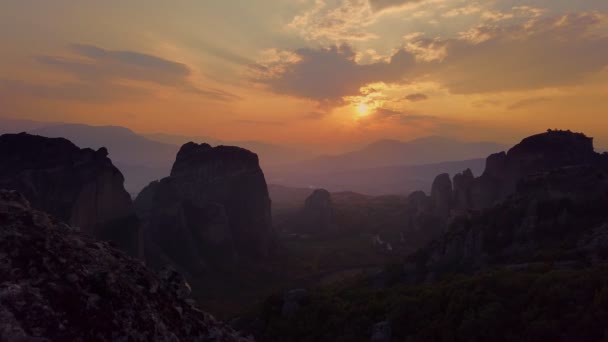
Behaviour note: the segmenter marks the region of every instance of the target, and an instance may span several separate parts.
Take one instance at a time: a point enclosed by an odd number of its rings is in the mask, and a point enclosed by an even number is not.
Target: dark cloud
[[[426,94],[418,93],[412,93],[414,94],[410,94],[404,97],[404,99],[413,102],[415,102],[427,100],[429,98]]]
[[[509,110],[517,110],[528,107],[543,103],[549,102],[552,100],[549,98],[542,97],[538,97],[536,98],[532,98],[524,99],[513,104],[508,107]]]
[[[355,52],[347,45],[318,49],[311,49],[307,48],[296,50],[297,61],[291,61],[272,67],[261,65],[253,65],[251,69],[258,73],[257,81],[268,85],[274,92],[316,100],[322,103],[337,104],[341,103],[343,97],[356,95],[360,94],[361,87],[374,82],[397,83],[402,82],[408,71],[414,67],[415,63],[414,56],[404,50],[400,50],[392,56],[389,62],[380,62],[362,65],[355,62]]]
[[[77,78],[86,87],[112,86],[118,90],[125,88],[118,83],[122,81],[135,81],[176,88],[184,91],[193,93],[206,98],[219,101],[233,101],[239,99],[236,95],[217,89],[209,89],[196,87],[190,80],[192,73],[189,67],[184,64],[148,54],[133,51],[119,50],[108,50],[91,45],[79,44],[70,45],[70,51],[76,56],[72,57],[40,56],[35,58],[38,62],[49,67],[60,70]],[[69,91],[68,87],[52,90],[60,93]],[[74,89],[77,94],[79,89]],[[136,88],[130,87],[131,91]]]
[[[402,6],[407,4],[418,3],[423,1],[425,0],[369,0],[370,7],[375,11],[378,11],[389,8]]]

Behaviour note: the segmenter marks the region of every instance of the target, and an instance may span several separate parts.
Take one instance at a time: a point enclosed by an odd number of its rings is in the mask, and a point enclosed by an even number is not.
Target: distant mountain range
[[[380,140],[372,143],[358,150],[343,154],[330,156],[321,156],[296,166],[299,168],[303,167],[310,172],[329,172],[400,165],[414,165],[431,164],[448,161],[454,161],[483,158],[488,155],[506,149],[505,145],[489,142],[468,142],[442,137],[432,136],[409,141],[389,140]]]
[[[440,137],[429,137],[406,142],[395,140],[383,140],[372,143],[358,150],[333,156],[317,156],[304,148],[253,141],[226,141],[204,136],[186,136],[163,134],[138,134],[125,127],[41,122],[25,120],[0,118],[0,134],[26,131],[33,134],[50,137],[65,137],[81,147],[99,148],[107,147],[110,157],[125,176],[125,186],[130,193],[136,194],[152,181],[168,176],[180,146],[189,141],[206,142],[212,145],[230,145],[243,147],[257,153],[269,183],[300,187],[322,187],[332,191],[354,191],[372,195],[393,194],[403,194],[418,190],[428,190],[435,174],[444,172],[455,173],[470,167],[476,175],[483,170],[484,160],[479,158],[505,149],[503,145],[489,142],[466,142]]]
[[[359,150],[339,155],[323,156],[303,162],[272,169],[267,174],[271,183],[301,187],[325,188],[331,191],[353,191],[373,195],[396,194],[405,194],[418,190],[429,191],[434,177],[441,173],[458,173],[468,168],[478,175],[483,171],[485,164],[485,156],[504,150],[504,145],[488,142],[467,142],[441,137],[427,137],[406,142],[394,140],[383,140],[375,142]]]

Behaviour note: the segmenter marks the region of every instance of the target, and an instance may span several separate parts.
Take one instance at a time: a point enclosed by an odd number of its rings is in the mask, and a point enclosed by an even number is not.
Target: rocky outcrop
[[[197,309],[188,297],[189,287],[178,274],[172,271],[163,272],[160,276],[147,269],[141,262],[128,256],[104,242],[98,241],[78,232],[45,213],[33,209],[23,196],[13,191],[0,191],[0,341],[227,341],[249,341],[209,315]]]
[[[332,201],[331,195],[326,189],[317,189],[306,199],[302,211],[300,212],[297,224],[299,232],[308,233],[328,233],[336,228],[334,207]]]
[[[111,240],[121,248],[133,254],[139,253],[137,224],[130,196],[123,187],[124,178],[108,157],[108,152],[104,147],[96,151],[89,149],[80,149],[69,141],[61,138],[48,138],[21,133],[0,136],[0,188],[16,190],[24,194],[31,202],[33,207],[48,212],[59,219],[100,239]]]
[[[410,260],[418,265],[418,270],[425,278],[434,273],[461,271],[470,272],[498,266],[515,268],[519,265],[534,265],[546,263],[557,265],[583,265],[596,264],[608,260],[608,232],[606,222],[608,222],[608,168],[591,165],[560,168],[526,177],[519,182],[514,194],[502,202],[475,215],[457,217],[452,223],[448,232],[415,255]]]
[[[441,217],[449,217],[452,206],[452,182],[450,178],[449,174],[442,174],[437,176],[432,184],[431,199],[435,208],[435,214]]]
[[[210,266],[237,262],[241,257],[260,258],[267,256],[272,250],[275,238],[270,216],[270,201],[264,175],[259,165],[257,155],[242,148],[223,146],[215,147],[205,144],[188,143],[183,146],[178,153],[170,176],[157,182],[151,184],[141,192],[135,202],[137,212],[144,224],[146,247],[150,249],[152,256],[148,260],[152,265],[159,266],[169,263],[175,265],[188,272],[200,272],[208,270]]]
[[[503,152],[492,155],[487,159],[486,168],[482,176],[475,180],[466,191],[471,192],[471,207],[475,209],[481,209],[489,207],[504,199],[515,191],[518,182],[523,178],[534,174],[548,171],[563,167],[596,164],[600,156],[594,152],[593,139],[585,136],[584,134],[567,131],[556,131],[550,130],[545,133],[532,136],[525,139],[511,149],[507,153]]]
[[[485,173],[477,179],[468,170],[454,177],[453,209],[447,232],[418,253],[410,258],[408,265],[415,265],[426,280],[432,279],[433,274],[448,271],[467,271],[482,270],[493,265],[532,264],[549,260],[563,264],[578,263],[595,263],[608,257],[605,223],[608,219],[605,209],[608,205],[608,157],[594,153],[592,139],[580,134],[567,131],[549,131],[525,139],[506,153],[499,153],[488,157]]]
[[[475,178],[471,170],[467,169],[461,173],[455,175],[453,181],[453,200],[454,208],[458,210],[465,210],[473,207],[473,194],[472,194]]]

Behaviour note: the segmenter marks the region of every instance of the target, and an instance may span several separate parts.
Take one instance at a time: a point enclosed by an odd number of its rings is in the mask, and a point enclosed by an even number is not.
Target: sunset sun
[[[365,116],[365,115],[369,114],[370,110],[370,106],[369,105],[364,103],[361,103],[357,105],[356,109],[357,113],[361,116]]]

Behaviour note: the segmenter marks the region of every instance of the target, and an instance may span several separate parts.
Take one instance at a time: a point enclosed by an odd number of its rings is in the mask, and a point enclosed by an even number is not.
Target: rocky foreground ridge
[[[206,271],[218,265],[234,263],[247,258],[257,259],[267,257],[272,250],[275,242],[275,235],[271,220],[271,204],[264,175],[260,167],[257,155],[243,148],[224,146],[212,147],[207,144],[188,143],[183,146],[178,153],[170,176],[159,181],[152,183],[142,191],[135,201],[136,210],[144,225],[146,248],[154,259],[147,259],[153,265],[174,264],[189,273],[197,273]]]
[[[0,190],[0,341],[227,341],[249,341],[209,315],[197,309],[188,298],[189,288],[177,272],[165,271],[158,275],[148,269],[139,261],[108,245],[78,232],[43,212],[33,209],[25,198],[17,192]]]
[[[134,255],[140,254],[138,226],[130,197],[124,187],[124,177],[108,157],[108,152],[104,147],[96,151],[89,149],[81,149],[66,139],[58,138],[49,138],[22,133],[0,135],[0,189],[8,189],[18,191],[28,198],[34,208],[47,212],[60,220],[97,238],[112,241],[122,249]]]

